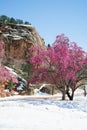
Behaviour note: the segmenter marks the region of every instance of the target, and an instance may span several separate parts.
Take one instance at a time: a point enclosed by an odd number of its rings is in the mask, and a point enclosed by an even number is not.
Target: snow
[[[3,34],[4,37],[9,37],[7,36],[14,38],[12,39],[17,40],[24,39],[22,37],[15,34],[16,35],[7,34]]]
[[[41,89],[47,85],[49,84],[44,84],[46,83],[42,84],[40,88],[39,89],[35,88],[37,89],[34,89],[34,95],[40,95],[38,96],[43,95],[45,96],[46,94],[46,96],[51,94],[44,93],[40,91]],[[32,83],[31,86],[32,88]]]
[[[5,67],[9,72],[15,76],[17,76],[17,72],[16,74],[13,69],[6,66]]]
[[[76,96],[74,99],[74,101],[61,101],[61,100],[57,98],[53,99],[33,99],[32,96],[29,99],[28,97],[24,99],[19,96],[19,100],[18,100],[18,95],[17,97],[1,98],[0,99],[0,130],[86,130],[87,124],[86,126],[87,120],[87,97],[80,96]],[[13,98],[13,99],[17,99],[17,100],[9,100]],[[8,99],[8,100],[4,100],[4,99]]]
[[[15,35],[12,36],[14,40],[18,40],[23,39],[22,37],[15,34]]]
[[[17,90],[23,90],[23,86],[24,87],[22,83],[18,86]]]
[[[5,68],[9,71],[11,75],[18,77],[21,79],[22,79],[22,82],[23,80],[26,84],[26,80],[24,79],[15,72],[14,69],[13,69],[9,67],[5,66]]]
[[[17,24],[17,26],[28,27],[32,27],[33,29],[33,26],[29,24]]]
[[[7,33],[8,34],[3,34],[4,37],[8,37],[8,36],[12,37],[12,35],[11,35]]]

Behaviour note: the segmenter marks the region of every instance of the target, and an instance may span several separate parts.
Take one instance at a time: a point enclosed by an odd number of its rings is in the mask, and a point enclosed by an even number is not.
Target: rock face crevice
[[[4,64],[11,67],[15,65],[17,69],[19,67],[21,69],[20,67],[22,63],[23,64],[25,61],[25,60],[29,55],[29,53],[28,48],[33,45],[40,45],[45,47],[45,44],[44,39],[43,39],[32,25],[28,25],[16,24],[6,24],[0,23],[0,39],[4,41],[5,45],[5,55],[3,60],[3,64]]]

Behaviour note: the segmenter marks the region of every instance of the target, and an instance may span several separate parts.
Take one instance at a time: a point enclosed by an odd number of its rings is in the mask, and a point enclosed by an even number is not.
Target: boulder
[[[58,89],[56,88],[57,87],[51,84],[43,84],[40,88],[39,90],[44,93],[51,94],[52,95],[58,93]]]

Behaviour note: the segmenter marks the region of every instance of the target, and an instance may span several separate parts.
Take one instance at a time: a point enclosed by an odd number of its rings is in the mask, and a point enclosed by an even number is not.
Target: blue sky
[[[67,36],[69,37],[70,41],[74,41],[75,42],[85,50],[87,51],[87,0],[0,0],[0,15],[5,15],[19,19],[23,19],[25,21],[29,21],[36,29],[39,33],[44,39],[46,43],[47,44],[51,44],[55,41],[56,35],[63,33]]]

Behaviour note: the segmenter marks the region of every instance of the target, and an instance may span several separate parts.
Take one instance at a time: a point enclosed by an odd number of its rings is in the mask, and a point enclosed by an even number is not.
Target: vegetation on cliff
[[[27,21],[24,21],[20,19],[16,19],[12,17],[11,18],[5,15],[1,15],[0,18],[0,22],[4,23],[5,24],[10,24],[8,23],[15,24],[26,24],[31,25],[31,23]]]

